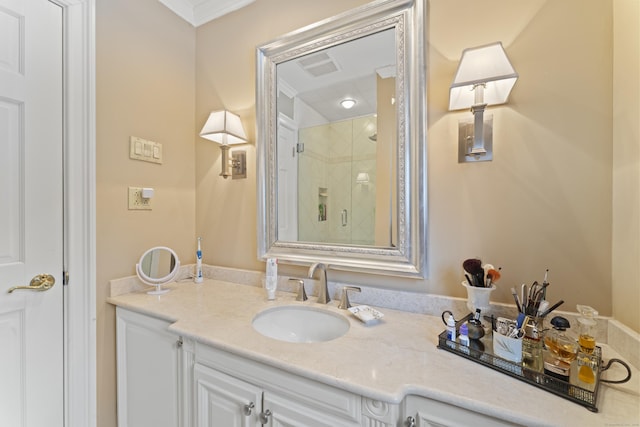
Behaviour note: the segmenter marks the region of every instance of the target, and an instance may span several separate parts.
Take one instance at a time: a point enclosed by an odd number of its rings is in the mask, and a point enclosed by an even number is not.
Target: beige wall
[[[194,263],[195,209],[195,177],[194,140],[195,118],[195,30],[155,0],[112,0],[97,2],[97,59],[97,313],[97,373],[98,427],[116,426],[115,359],[115,310],[106,303],[109,279],[135,274],[134,266],[141,254],[150,246],[163,245],[174,247],[183,262]],[[128,159],[130,135],[163,143],[164,164],[158,165]],[[147,186],[156,189],[152,211],[127,211],[127,190],[128,186]]]
[[[429,278],[425,280],[395,280],[395,285],[408,290],[463,297],[461,261],[474,255],[503,267],[503,278],[493,298],[498,301],[512,302],[510,287],[542,280],[546,268],[550,269],[549,297],[553,300],[565,299],[564,309],[574,310],[577,303],[591,304],[606,316],[612,313],[611,257],[612,243],[612,1],[594,0],[531,1],[491,0],[479,3],[466,0],[430,0],[428,23],[428,82]],[[224,107],[240,113],[253,141],[255,133],[255,46],[292,30],[363,2],[326,1],[320,6],[292,0],[258,2],[197,29],[197,80],[196,125],[201,126],[209,111]],[[249,145],[249,179],[235,182],[218,177],[219,149],[203,140],[196,140],[197,166],[197,231],[205,240],[205,262],[261,270],[264,264],[256,260],[255,145]],[[520,76],[508,105],[488,109],[494,116],[494,161],[477,164],[457,164],[457,121],[470,113],[447,111],[449,87],[462,49],[501,40]],[[333,273],[331,277],[387,287],[392,279],[361,275]],[[283,266],[282,270],[302,274],[303,270]]]
[[[196,167],[197,231],[203,240],[203,258],[206,263],[233,267],[264,270],[264,263],[257,260],[256,178],[255,143],[255,47],[290,31],[345,11],[366,2],[362,0],[334,0],[318,2],[287,0],[257,1],[244,8],[197,28],[196,93],[196,126],[201,129],[210,111],[225,109],[238,113],[241,117],[251,143],[238,149],[247,149],[247,179],[239,180],[223,179],[220,175],[220,150],[217,145],[200,138],[196,139]]]
[[[613,314],[615,318],[640,332],[640,311],[637,306],[640,298],[640,123],[640,4],[637,0],[614,0],[614,57],[613,134],[614,138],[613,155],[613,279]]]
[[[511,302],[510,287],[542,280],[547,267],[550,271],[550,287],[547,294],[552,303],[563,298],[565,302],[563,309],[574,310],[577,303],[592,305],[605,315],[611,314],[611,267],[612,69],[612,6],[609,0],[576,0],[515,2],[500,0],[484,2],[434,0],[430,2],[428,93],[429,97],[429,238],[431,277],[427,284],[429,291],[450,295],[465,296],[460,286],[460,263],[465,257],[476,256],[503,267],[501,281],[492,299]],[[470,115],[466,112],[447,112],[448,88],[462,48],[489,43],[501,39],[519,77],[508,104],[487,109],[494,115],[494,161],[477,164],[457,164],[455,159],[457,142],[457,120]]]
[[[637,88],[638,46],[615,42],[626,59],[615,64],[629,71],[620,77],[635,81],[635,97],[616,86],[616,98],[612,94],[613,2],[617,19],[634,15],[637,19],[615,29],[617,41],[630,33],[638,40],[638,8],[636,0],[530,0],[522,3],[509,0],[430,0],[428,21],[429,183],[429,280],[398,280],[394,285],[418,291],[463,297],[460,266],[463,259],[476,255],[504,268],[495,300],[510,301],[509,287],[542,278],[545,268],[551,268],[549,297],[566,300],[565,309],[573,309],[577,302],[593,305],[606,315],[613,314],[638,331],[638,292],[638,92]],[[205,263],[252,269],[264,269],[256,256],[255,143],[247,146],[249,171],[246,181],[219,178],[220,149],[196,136],[210,111],[225,108],[240,114],[251,141],[255,141],[255,46],[295,29],[367,2],[363,0],[326,0],[322,2],[291,0],[262,0],[194,30],[155,0],[97,1],[97,240],[98,426],[115,426],[115,311],[105,303],[109,279],[133,274],[135,261],[146,248],[160,244],[174,247],[184,263],[193,262],[194,237],[202,236]],[[457,164],[457,121],[469,113],[447,111],[448,89],[462,49],[501,39],[520,76],[508,105],[494,108],[494,162],[477,164]],[[128,141],[131,134],[164,144],[165,163],[161,166],[128,160]],[[128,212],[126,205],[127,186],[153,186],[157,191],[152,212]],[[387,287],[390,279],[358,275],[337,277]],[[303,270],[281,267],[300,274]]]

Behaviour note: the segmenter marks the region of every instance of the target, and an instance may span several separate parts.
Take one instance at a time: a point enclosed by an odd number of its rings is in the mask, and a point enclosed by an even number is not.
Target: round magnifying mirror
[[[141,257],[136,267],[136,271],[139,279],[144,283],[155,287],[155,289],[147,292],[149,294],[155,295],[167,293],[170,289],[162,289],[162,285],[166,284],[174,280],[178,272],[180,266],[180,262],[176,254],[171,248],[165,247],[153,247],[146,251]]]

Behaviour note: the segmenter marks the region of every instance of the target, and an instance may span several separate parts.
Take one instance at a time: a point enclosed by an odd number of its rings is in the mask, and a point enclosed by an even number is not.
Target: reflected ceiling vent
[[[314,77],[318,77],[338,71],[339,69],[337,65],[329,55],[325,52],[320,52],[318,53],[305,56],[297,61],[302,69]]]

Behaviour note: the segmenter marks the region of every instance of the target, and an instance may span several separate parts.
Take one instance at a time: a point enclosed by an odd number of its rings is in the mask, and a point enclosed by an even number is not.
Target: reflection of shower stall
[[[372,115],[303,129],[299,129],[299,142],[304,144],[304,151],[298,156],[298,237],[299,241],[363,245],[373,245],[375,238],[376,175],[376,117]]]

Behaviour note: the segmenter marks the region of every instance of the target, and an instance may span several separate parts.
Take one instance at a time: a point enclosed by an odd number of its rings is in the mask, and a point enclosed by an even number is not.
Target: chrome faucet
[[[352,306],[349,300],[348,296],[348,292],[350,291],[361,292],[361,288],[360,287],[352,286],[345,286],[342,290],[342,297],[340,302],[338,308],[343,309],[348,309]]]
[[[329,269],[327,265],[318,262],[311,265],[308,272],[308,277],[313,279],[314,272],[319,268],[319,286],[318,297],[317,302],[322,304],[326,304],[332,300],[329,295],[326,270]]]
[[[296,301],[303,301],[301,302],[307,301],[308,298],[305,289],[304,280],[295,278],[289,278],[290,283],[291,282],[296,282],[298,285],[298,292],[297,296]]]

